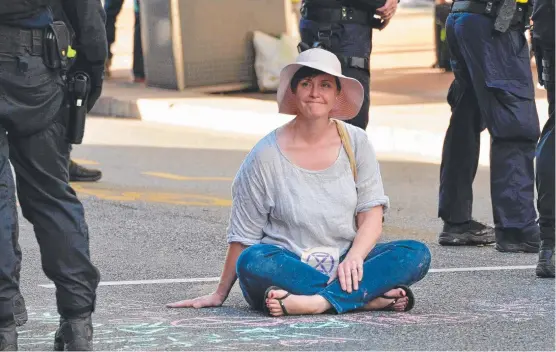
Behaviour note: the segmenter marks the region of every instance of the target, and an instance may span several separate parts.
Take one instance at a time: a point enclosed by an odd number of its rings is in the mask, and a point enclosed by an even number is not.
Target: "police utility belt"
[[[351,7],[345,7],[331,8],[316,6],[310,6],[304,5],[301,10],[302,18],[319,22],[334,23],[348,23],[364,25],[374,28],[379,28],[381,21],[380,19],[374,17],[374,12],[356,9]]]
[[[46,66],[52,69],[59,69],[66,70],[69,68],[70,60],[74,57],[76,53],[71,47],[71,37],[70,32],[65,23],[60,21],[56,21],[44,29],[25,29],[16,27],[0,25],[0,53],[22,54],[27,53],[33,56],[42,56]]]
[[[358,24],[368,26],[372,28],[379,28],[381,25],[381,20],[374,17],[374,12],[361,10],[349,7],[330,8],[317,6],[308,6],[304,4],[301,10],[301,15],[303,19],[311,20],[316,22],[325,23],[319,28],[318,35],[318,40],[330,49],[331,41],[333,34],[332,24]],[[369,57],[358,57],[337,55],[343,66],[367,70],[370,68]]]
[[[81,144],[84,135],[85,119],[87,112],[87,101],[90,90],[90,78],[87,73],[81,71],[72,73],[70,77],[66,77],[66,73],[77,53],[71,46],[71,34],[66,24],[61,21],[56,21],[44,29],[25,29],[16,27],[0,25],[0,53],[7,53],[13,55],[22,55],[17,65],[25,72],[27,63],[24,59],[23,55],[42,56],[45,66],[51,69],[60,71],[62,75],[67,81],[67,94],[69,101],[69,119],[67,129],[67,140],[72,144]]]
[[[491,17],[495,19],[495,30],[501,32],[505,32],[508,28],[520,25],[524,28],[528,25],[528,7],[527,0],[498,0],[494,1],[482,0],[456,0],[452,3],[451,10],[452,13],[469,13],[482,14]]]

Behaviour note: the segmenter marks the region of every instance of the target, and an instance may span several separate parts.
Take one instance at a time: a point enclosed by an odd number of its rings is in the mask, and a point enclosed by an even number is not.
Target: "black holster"
[[[81,144],[83,139],[87,112],[87,103],[88,97],[91,87],[90,78],[88,74],[79,70],[78,72],[72,73],[68,80],[69,115],[68,127],[67,128],[67,139],[70,144]]]

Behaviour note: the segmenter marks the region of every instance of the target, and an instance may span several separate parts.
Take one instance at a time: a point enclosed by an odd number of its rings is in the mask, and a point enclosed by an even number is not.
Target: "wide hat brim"
[[[360,82],[355,79],[345,76],[329,65],[316,61],[306,62],[301,61],[287,65],[283,68],[280,74],[280,81],[277,93],[277,101],[279,108],[279,113],[291,115],[297,115],[298,112],[295,95],[291,90],[290,83],[293,76],[301,67],[310,67],[340,78],[341,90],[335,105],[331,111],[328,117],[343,120],[348,120],[356,116],[359,112],[363,103],[364,97],[364,89]]]

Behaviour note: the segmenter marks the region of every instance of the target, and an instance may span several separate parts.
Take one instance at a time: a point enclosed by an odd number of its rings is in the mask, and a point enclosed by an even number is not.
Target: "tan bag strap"
[[[357,170],[355,156],[352,148],[351,141],[349,134],[346,129],[344,123],[338,120],[333,119],[336,124],[338,132],[342,142],[344,148],[347,154],[354,179],[355,182],[357,182]]]

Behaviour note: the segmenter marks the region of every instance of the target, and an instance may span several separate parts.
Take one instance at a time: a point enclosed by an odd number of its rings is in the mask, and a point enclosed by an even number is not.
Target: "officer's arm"
[[[105,28],[105,24],[106,16],[100,0],[62,0],[63,4],[64,10],[76,34],[76,40],[73,46],[78,51],[78,61],[84,60],[93,65],[98,64],[103,65],[107,57],[107,40]]]
[[[546,48],[553,48],[555,39],[555,13],[554,6],[551,0],[535,0],[534,3],[532,18],[533,24],[533,37],[539,42],[537,43]]]

